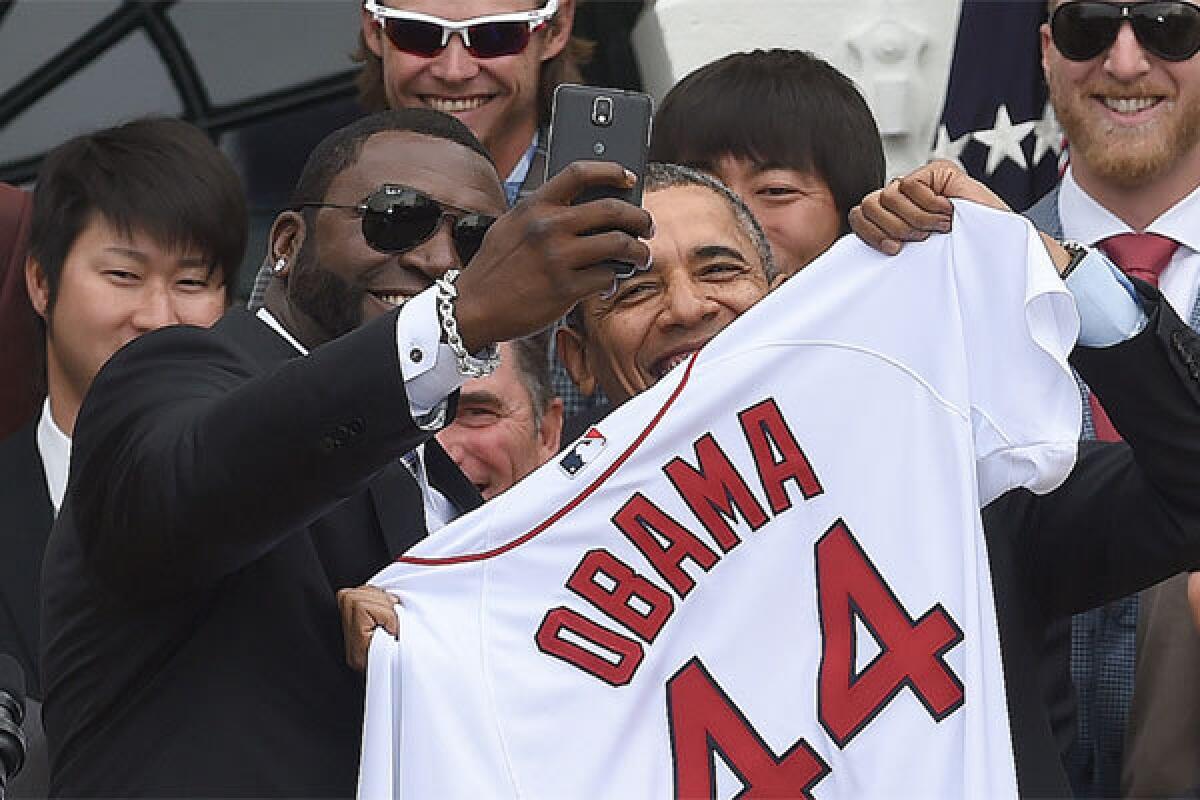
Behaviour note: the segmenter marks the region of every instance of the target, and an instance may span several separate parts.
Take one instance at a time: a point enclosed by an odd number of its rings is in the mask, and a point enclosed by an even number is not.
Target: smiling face
[[[617,405],[655,384],[666,372],[687,358],[768,293],[769,286],[763,265],[749,236],[742,230],[726,200],[708,188],[684,185],[647,193],[643,203],[654,219],[656,234],[650,242],[653,268],[621,283],[612,298],[591,297],[580,303],[584,332],[568,329],[559,332],[559,353],[576,384],[588,395],[598,387]]]
[[[467,381],[461,389],[454,422],[437,434],[438,441],[467,477],[480,491],[485,500],[491,500],[557,454],[563,419],[562,399],[554,398],[539,420],[534,408],[534,399],[520,377],[515,349],[510,341],[500,344],[501,364],[492,375]]]
[[[1081,63],[1066,59],[1054,45],[1048,24],[1041,28],[1043,64],[1053,105],[1070,143],[1072,168],[1086,189],[1090,180],[1120,187],[1131,187],[1178,169],[1186,170],[1195,181],[1200,181],[1200,55],[1183,62],[1168,62],[1143,50],[1128,22],[1124,23],[1111,47],[1095,58]]]
[[[717,160],[711,172],[743,199],[762,227],[771,245],[776,265],[785,277],[795,274],[831,246],[841,234],[841,218],[831,189],[820,176],[781,166],[760,165],[749,159],[726,155]]]
[[[389,108],[423,106],[454,115],[466,124],[492,155],[503,178],[507,176],[529,146],[537,127],[539,74],[542,64],[558,55],[569,41],[574,0],[561,1],[556,21],[533,33],[527,46],[520,54],[478,59],[467,51],[459,35],[452,36],[446,47],[431,59],[400,51],[392,45],[373,16],[364,10],[361,23],[365,43],[380,60]],[[385,0],[388,6],[456,21],[539,8],[545,3],[528,0]]]
[[[373,249],[363,237],[361,215],[346,209],[311,209],[306,214],[312,225],[305,225],[300,214],[288,211],[277,220],[272,235],[274,252],[292,259],[284,275],[287,282],[287,309],[277,309],[269,300],[268,309],[285,319],[289,329],[310,348],[339,336],[388,311],[427,288],[449,269],[462,267],[451,236],[452,221],[445,217],[432,237],[408,251],[386,254]],[[358,160],[331,181],[323,203],[356,206],[386,182],[414,188],[453,208],[497,217],[505,212],[505,198],[494,168],[481,155],[453,141],[410,132],[386,132],[374,134],[364,142]]]
[[[196,248],[168,249],[148,235],[134,230],[127,237],[98,215],[94,215],[76,239],[65,258],[53,298],[45,273],[32,258],[26,266],[27,285],[33,306],[46,321],[47,381],[56,422],[69,434],[80,402],[98,371],[116,351],[145,332],[173,324],[209,326],[219,318],[226,305],[226,292],[221,269],[210,269],[210,263]]]

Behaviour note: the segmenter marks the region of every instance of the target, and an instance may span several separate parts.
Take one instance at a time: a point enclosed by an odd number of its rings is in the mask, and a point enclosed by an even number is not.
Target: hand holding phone
[[[621,166],[610,162],[576,161],[526,197],[491,226],[479,250],[457,282],[458,298],[455,315],[463,342],[471,353],[486,344],[524,336],[559,319],[582,298],[601,292],[614,281],[613,264],[644,269],[651,259],[646,239],[652,234],[652,222],[646,210],[628,203],[611,199],[582,204],[573,201],[587,190],[605,188],[622,191],[632,188],[637,179]]]
[[[633,188],[596,187],[585,190],[573,202],[580,204],[606,197],[615,197],[637,206],[641,203],[653,112],[653,100],[644,93],[563,83],[555,90],[546,165],[546,180],[552,178],[572,162],[584,160],[619,163],[638,177]],[[622,278],[634,274],[630,265],[613,261],[610,265]]]

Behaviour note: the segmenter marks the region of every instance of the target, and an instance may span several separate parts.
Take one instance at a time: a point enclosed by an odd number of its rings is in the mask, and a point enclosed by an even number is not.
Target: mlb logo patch
[[[607,440],[596,428],[592,427],[575,443],[559,461],[560,468],[570,477],[574,477],[590,463],[595,460],[606,445]]]

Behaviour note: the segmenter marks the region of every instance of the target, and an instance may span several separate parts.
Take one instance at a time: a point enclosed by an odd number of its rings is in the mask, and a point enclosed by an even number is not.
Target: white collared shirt
[[[396,332],[400,365],[413,419],[424,429],[440,428],[445,420],[447,396],[462,385],[463,379],[459,373],[452,353],[446,345],[440,344],[440,327],[436,318],[435,289],[429,289],[408,301],[398,316]],[[429,484],[425,463],[424,448],[421,444],[414,452],[417,458],[416,469],[410,468],[422,492],[427,532],[432,533],[458,516],[459,512],[446,496]],[[304,356],[309,351],[264,307],[255,311],[257,316]],[[432,353],[428,359],[424,353]]]
[[[1144,231],[1167,236],[1181,245],[1159,278],[1159,288],[1182,319],[1189,320],[1200,288],[1200,187],[1190,194],[1150,224]],[[1064,237],[1088,244],[1095,244],[1108,237],[1135,231],[1084,191],[1074,179],[1069,168],[1062,180],[1058,202]]]
[[[61,431],[52,416],[49,397],[44,402],[36,433],[36,440],[43,467],[46,484],[56,517],[59,513],[64,499],[69,470],[71,447],[71,438]]]

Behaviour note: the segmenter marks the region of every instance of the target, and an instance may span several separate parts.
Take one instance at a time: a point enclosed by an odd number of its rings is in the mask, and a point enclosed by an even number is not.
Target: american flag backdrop
[[[986,184],[1016,210],[1024,210],[1052,188],[1058,181],[1060,158],[1065,156],[1062,135],[1049,103],[1040,63],[1039,26],[1046,18],[1045,0],[963,0],[945,103],[941,114],[933,156],[958,161],[972,176]]]

